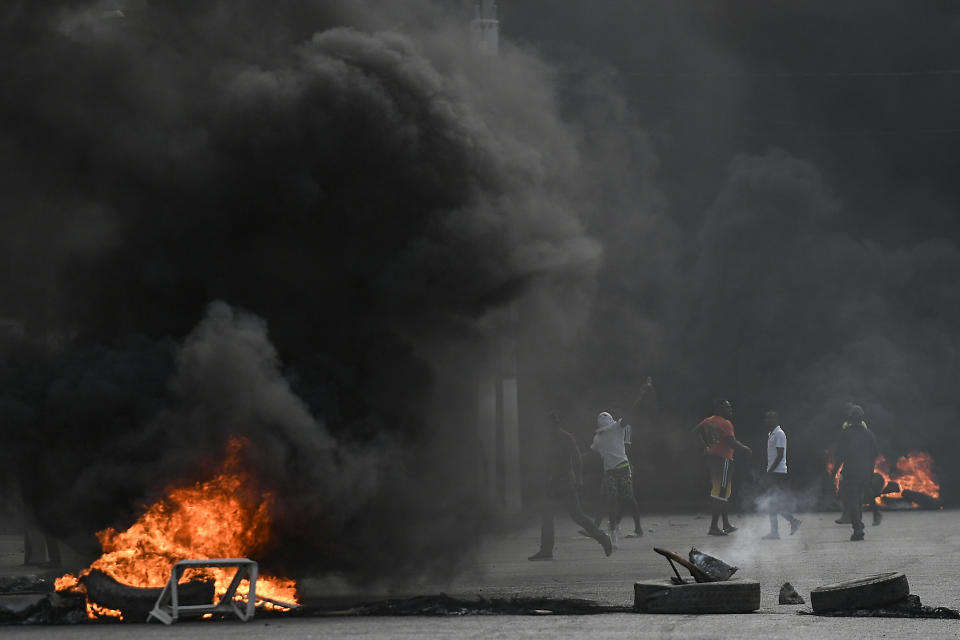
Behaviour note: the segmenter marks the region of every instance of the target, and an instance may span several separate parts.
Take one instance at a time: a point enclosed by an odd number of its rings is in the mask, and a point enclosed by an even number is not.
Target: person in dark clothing
[[[551,413],[548,422],[549,435],[545,450],[547,462],[546,487],[546,494],[541,511],[541,538],[539,551],[527,559],[532,560],[547,560],[553,558],[554,538],[554,519],[558,508],[562,506],[574,521],[593,538],[601,544],[607,556],[611,555],[613,548],[612,542],[608,535],[598,528],[582,510],[579,493],[582,486],[582,462],[580,450],[572,434],[562,429],[561,421],[557,413]]]
[[[872,477],[869,487],[864,497],[866,502],[869,503],[873,515],[872,526],[879,526],[882,521],[882,514],[880,511],[879,499],[886,484],[883,476],[875,472]],[[841,426],[841,433],[849,428],[851,423],[848,419],[851,408],[856,405],[848,403],[846,408],[845,419]],[[851,518],[845,508],[840,517],[834,521],[838,524],[851,524]],[[843,491],[842,480],[841,478],[838,488],[838,495],[842,495]]]
[[[848,414],[848,426],[842,433],[838,444],[837,461],[837,471],[842,470],[842,481],[840,485],[840,493],[845,513],[850,516],[853,533],[850,539],[854,541],[864,540],[864,525],[862,519],[862,512],[865,496],[869,493],[874,471],[875,461],[879,453],[875,438],[863,419],[864,415],[863,409],[857,405],[851,405]]]

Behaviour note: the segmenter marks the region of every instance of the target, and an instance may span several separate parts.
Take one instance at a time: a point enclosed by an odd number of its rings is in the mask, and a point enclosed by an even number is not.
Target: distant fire
[[[929,454],[921,452],[912,452],[899,458],[893,470],[882,454],[875,460],[875,472],[884,478],[884,488],[892,482],[899,486],[900,491],[884,493],[885,498],[897,499],[902,498],[902,491],[907,490],[923,494],[936,499],[940,497],[940,488],[933,471],[933,461]],[[828,452],[827,472],[833,475],[837,465]],[[837,477],[834,475],[834,485],[837,486]]]
[[[900,487],[901,491],[894,493],[888,493],[885,497],[896,498],[901,498],[903,489],[925,494],[933,498],[940,498],[940,488],[933,473],[933,460],[928,454],[920,452],[912,452],[899,458],[894,469],[890,470],[889,465],[883,456],[879,457],[875,464],[875,472],[880,474],[884,477],[885,483],[896,482]]]
[[[254,557],[269,542],[271,523],[269,518],[275,497],[269,492],[259,490],[253,477],[241,467],[241,455],[250,442],[241,438],[232,438],[228,444],[226,458],[210,480],[186,486],[168,488],[164,497],[155,503],[129,528],[123,532],[110,528],[96,534],[105,553],[80,575],[80,578],[96,568],[122,583],[133,587],[150,588],[162,587],[168,581],[173,563],[183,559]],[[298,602],[295,581],[261,575],[256,584],[256,595],[294,604]],[[227,591],[234,569],[207,568],[187,571],[183,580],[204,576],[215,579],[215,592],[218,597]],[[68,574],[57,580],[57,591],[82,589],[77,576]],[[119,612],[105,610],[89,602],[87,609],[90,617],[119,617]],[[237,593],[245,596],[248,588],[243,584]]]

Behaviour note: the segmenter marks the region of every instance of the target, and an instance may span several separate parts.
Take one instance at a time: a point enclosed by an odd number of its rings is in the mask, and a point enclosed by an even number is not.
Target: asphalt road
[[[303,583],[304,599],[310,603],[329,598],[368,600],[380,597],[444,592],[460,596],[540,596],[554,598],[587,598],[614,605],[632,605],[632,585],[635,580],[667,578],[671,572],[665,560],[651,550],[656,545],[685,554],[692,545],[741,568],[736,576],[760,581],[762,589],[761,610],[747,615],[649,615],[622,613],[587,616],[341,617],[297,619],[256,619],[250,622],[181,622],[174,626],[97,624],[54,627],[0,627],[3,638],[220,638],[401,638],[405,637],[496,638],[598,637],[611,638],[821,638],[841,636],[908,639],[960,636],[960,621],[862,618],[828,618],[797,614],[810,606],[777,605],[780,584],[789,580],[808,601],[810,589],[823,584],[887,571],[902,571],[907,575],[912,591],[927,605],[960,609],[960,553],[960,511],[887,512],[880,527],[868,527],[865,542],[849,542],[850,527],[833,524],[836,514],[799,514],[804,522],[795,536],[784,535],[789,529],[781,524],[781,541],[762,541],[768,525],[765,516],[733,517],[740,530],[724,539],[705,535],[709,520],[693,515],[647,515],[644,538],[622,540],[616,553],[607,559],[594,541],[578,535],[574,523],[559,519],[554,561],[530,562],[525,558],[536,550],[538,532],[533,523],[521,531],[488,539],[479,551],[475,569],[445,584],[418,583],[400,591],[356,591],[334,576]]]

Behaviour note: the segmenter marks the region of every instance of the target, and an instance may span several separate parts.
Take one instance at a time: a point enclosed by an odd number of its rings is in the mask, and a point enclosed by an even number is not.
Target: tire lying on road
[[[635,583],[635,611],[645,613],[697,613],[701,614],[718,613],[748,613],[759,609],[761,596],[759,582],[746,580],[735,580],[705,583],[691,583],[680,585],[673,584],[669,579],[661,581],[647,581]]]
[[[909,595],[909,587],[905,574],[898,572],[892,572],[821,586],[811,591],[811,605],[815,613],[842,610],[877,608],[900,601]]]

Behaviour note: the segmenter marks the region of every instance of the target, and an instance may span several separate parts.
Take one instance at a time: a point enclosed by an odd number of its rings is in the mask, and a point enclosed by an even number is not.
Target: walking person
[[[752,449],[736,439],[732,419],[733,412],[731,403],[724,398],[715,403],[714,414],[699,423],[693,429],[699,436],[705,447],[705,459],[712,485],[710,493],[712,512],[711,524],[708,535],[725,536],[737,530],[729,521],[728,512],[728,503],[732,493],[732,475],[735,450],[743,451],[748,455],[752,455]],[[723,529],[718,526],[722,517]]]
[[[864,497],[865,501],[869,503],[872,513],[872,526],[879,526],[882,521],[882,514],[880,511],[879,499],[882,493],[886,483],[882,475],[878,473],[874,472]],[[852,403],[847,403],[846,410],[845,419],[841,426],[841,432],[846,431],[851,425],[849,418],[850,411],[852,407],[857,406]],[[839,518],[834,521],[838,524],[851,524],[852,520],[850,515],[844,507],[843,512]],[[838,495],[842,495],[844,490],[842,476],[838,481]],[[839,464],[837,464],[837,469],[839,469]]]
[[[853,404],[848,411],[848,427],[842,432],[838,445],[837,472],[841,472],[840,492],[845,514],[850,516],[853,532],[850,541],[862,541],[864,537],[864,525],[862,519],[862,511],[865,497],[870,488],[876,459],[879,453],[874,435],[865,424],[863,408]]]
[[[767,453],[767,466],[766,477],[768,482],[767,503],[770,522],[770,532],[762,538],[768,540],[779,540],[778,514],[784,518],[790,525],[790,535],[795,534],[801,523],[789,510],[789,492],[787,484],[787,437],[779,423],[779,417],[776,411],[768,410],[764,416],[764,425],[768,430]]]
[[[552,560],[555,540],[554,529],[554,521],[557,510],[563,508],[578,525],[600,544],[608,557],[613,551],[613,545],[608,535],[598,528],[582,510],[579,493],[582,486],[582,462],[579,448],[572,434],[563,429],[559,416],[555,413],[550,413],[547,425],[548,430],[545,451],[547,465],[545,483],[545,498],[541,510],[541,525],[540,550],[527,559],[532,560]]]

